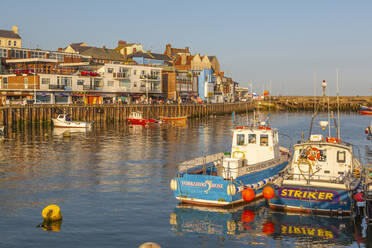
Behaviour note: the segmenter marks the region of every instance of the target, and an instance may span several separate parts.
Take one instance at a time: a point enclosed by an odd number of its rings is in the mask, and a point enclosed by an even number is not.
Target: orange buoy
[[[244,210],[241,215],[241,221],[244,222],[253,222],[255,219],[255,215],[253,211],[249,210]]]
[[[254,190],[250,188],[247,188],[243,190],[242,193],[242,198],[245,199],[243,200],[248,202],[254,200],[255,196],[255,194]]]
[[[271,234],[275,232],[275,227],[273,223],[269,222],[265,223],[264,223],[262,228],[262,232],[266,234]]]
[[[271,199],[275,196],[275,192],[273,188],[269,186],[266,186],[263,190],[263,196],[264,198],[269,200]]]

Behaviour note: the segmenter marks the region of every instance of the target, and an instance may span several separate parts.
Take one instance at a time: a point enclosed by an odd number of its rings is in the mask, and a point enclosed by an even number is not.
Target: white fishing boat
[[[176,199],[183,203],[211,206],[218,206],[222,207],[230,205],[234,205],[258,199],[265,195],[265,189],[286,167],[290,158],[289,150],[283,147],[279,146],[279,135],[277,129],[273,129],[264,122],[260,122],[247,126],[240,126],[233,129],[233,135],[231,152],[214,154],[184,162],[179,167],[179,171],[176,177],[173,178],[170,185]]]
[[[294,155],[289,168],[276,182],[275,189],[275,197],[270,200],[269,204],[271,208],[276,210],[319,214],[332,215],[351,215],[355,213],[356,205],[355,198],[362,188],[362,183],[363,169],[362,165],[353,152],[353,146],[341,140],[339,125],[334,118],[334,127],[336,130],[336,136],[331,136],[330,121],[320,120],[318,126],[325,132],[328,126],[328,132],[327,137],[320,133],[312,134],[313,123],[316,113],[315,113],[311,121],[310,129],[308,139],[304,139],[294,146]]]
[[[72,121],[69,115],[67,114],[59,114],[57,118],[52,118],[53,123],[54,127],[71,128],[91,128],[92,124],[91,122],[84,122],[76,121]]]

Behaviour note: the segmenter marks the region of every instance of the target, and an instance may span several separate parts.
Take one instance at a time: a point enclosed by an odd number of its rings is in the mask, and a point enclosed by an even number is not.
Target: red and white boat
[[[146,125],[150,123],[154,123],[157,121],[154,119],[147,119],[143,118],[143,113],[139,111],[134,111],[136,112],[131,112],[128,118],[127,117],[127,121],[129,124],[136,125]]]
[[[362,115],[372,115],[372,107],[366,106],[361,105],[360,110],[359,108],[359,113]]]

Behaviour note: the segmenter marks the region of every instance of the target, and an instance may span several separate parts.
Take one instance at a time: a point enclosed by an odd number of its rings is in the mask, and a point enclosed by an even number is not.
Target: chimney
[[[127,42],[122,40],[119,40],[118,42],[118,46],[122,46],[127,44]]]
[[[169,56],[171,56],[171,44],[167,44],[166,47],[165,53],[163,53]]]
[[[16,26],[12,26],[12,29],[15,34],[18,34],[18,27]]]
[[[185,65],[186,63],[186,54],[182,54],[181,57],[181,65]]]
[[[187,53],[191,53],[189,51],[189,47],[187,46],[186,45],[185,50]]]

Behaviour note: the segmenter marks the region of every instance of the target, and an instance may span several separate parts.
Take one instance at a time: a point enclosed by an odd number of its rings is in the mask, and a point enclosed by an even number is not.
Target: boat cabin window
[[[69,115],[66,115],[66,119],[65,117],[66,121],[71,121],[71,119]]]
[[[319,150],[320,156],[318,160],[318,161],[322,162],[326,162],[327,161],[326,158],[327,158],[326,154],[326,150]]]
[[[260,137],[260,145],[263,146],[268,146],[268,135],[266,134],[261,134]]]
[[[248,143],[251,144],[256,144],[256,134],[249,134],[248,139]]]
[[[245,145],[245,135],[243,134],[237,134],[237,145],[240,146]]]
[[[346,160],[346,155],[345,151],[338,151],[337,154],[337,162],[339,162],[344,163]]]

